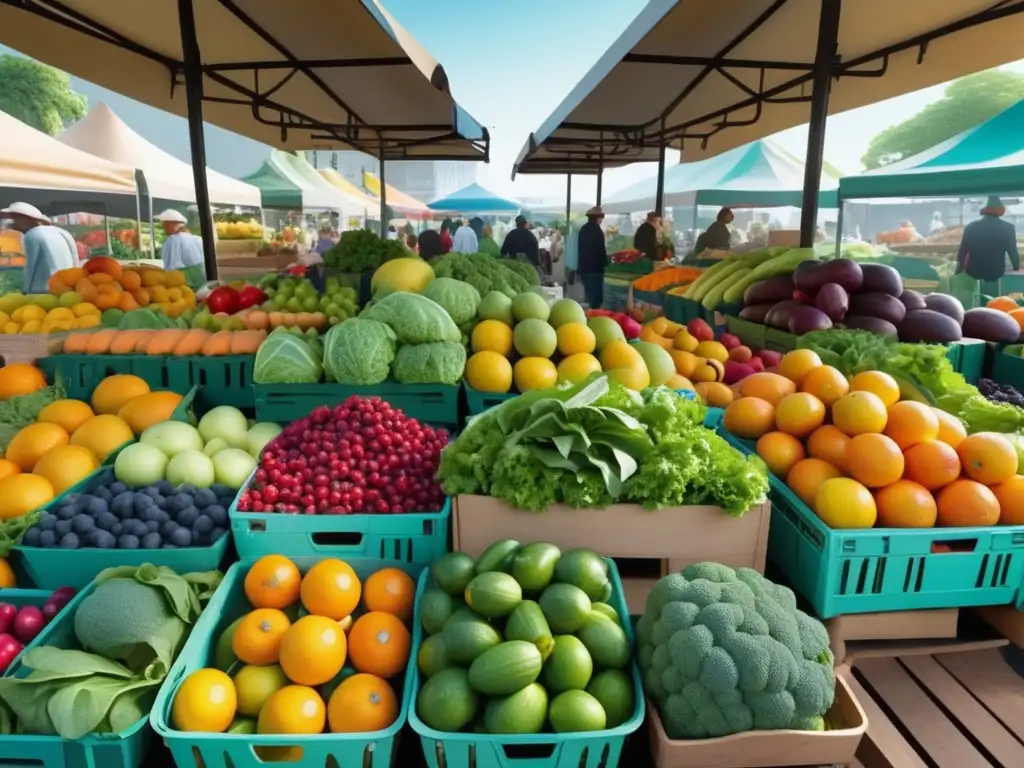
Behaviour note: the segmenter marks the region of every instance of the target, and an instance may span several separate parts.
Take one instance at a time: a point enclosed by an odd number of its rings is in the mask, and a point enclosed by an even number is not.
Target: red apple
[[[758,355],[764,364],[766,368],[774,367],[780,364],[783,355],[779,352],[771,350],[761,350]]]
[[[699,318],[690,321],[686,326],[690,333],[699,341],[714,341],[714,332],[712,328],[707,322]]]
[[[758,356],[754,356],[749,359],[746,364],[752,368],[756,372],[762,372],[766,369],[762,358]]]
[[[742,345],[741,339],[736,335],[726,332],[722,332],[717,340],[730,351]]]

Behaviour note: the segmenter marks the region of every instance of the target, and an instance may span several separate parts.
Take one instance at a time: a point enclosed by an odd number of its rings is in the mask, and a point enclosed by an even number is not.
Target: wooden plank
[[[878,695],[898,717],[937,768],[983,768],[991,764],[960,731],[950,725],[948,718],[918,685],[896,659],[877,658],[859,661],[857,667],[863,676]]]
[[[1013,733],[1024,733],[1024,686],[1021,679],[1005,661],[998,650],[963,654],[944,654],[936,657],[937,661],[964,685],[1000,721]]]
[[[1009,645],[1009,641],[1005,637],[979,640],[968,640],[952,639],[946,640],[858,641],[847,644],[846,649],[845,663],[859,666],[862,659],[902,657],[913,655],[928,655],[958,653],[965,653],[995,649]]]
[[[838,670],[844,677],[855,697],[867,714],[868,722],[868,730],[860,745],[857,755],[865,768],[928,768],[915,749],[902,735],[875,701],[854,676],[847,671]]]
[[[973,735],[996,760],[1007,766],[1024,765],[1024,746],[953,676],[931,656],[918,656],[901,659],[903,665],[923,686],[927,688],[949,713],[964,726],[963,730]]]

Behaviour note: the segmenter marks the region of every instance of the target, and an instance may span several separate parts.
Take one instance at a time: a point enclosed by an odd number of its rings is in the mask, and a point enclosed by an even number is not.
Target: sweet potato
[[[174,349],[177,344],[185,335],[185,331],[178,329],[167,329],[154,332],[147,345],[146,350],[146,355],[156,355],[160,356],[173,354]]]
[[[230,343],[230,354],[237,355],[255,355],[261,343],[266,337],[266,331],[247,330],[249,331],[239,331],[233,332]]]
[[[186,331],[182,337],[175,346],[172,353],[175,356],[191,356],[200,354],[206,342],[211,337],[211,332],[204,329],[194,329]]]
[[[104,329],[92,333],[87,346],[86,354],[107,354],[114,339],[118,332],[116,329]]]
[[[115,337],[110,346],[109,353],[118,355],[134,353],[136,345],[138,342],[138,331],[132,330],[121,330]]]
[[[135,354],[145,354],[150,340],[156,331],[152,330],[139,330],[135,332],[137,333],[134,351]]]
[[[219,356],[231,354],[231,331],[217,331],[207,340],[202,349],[202,354],[206,356]]]
[[[63,354],[83,354],[87,353],[87,347],[93,333],[79,332],[70,334],[64,339],[63,350]]]

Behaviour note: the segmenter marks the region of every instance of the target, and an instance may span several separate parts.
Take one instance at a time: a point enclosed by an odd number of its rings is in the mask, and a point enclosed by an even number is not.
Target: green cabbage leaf
[[[396,333],[387,325],[379,321],[360,317],[348,319],[330,329],[325,337],[323,359],[328,379],[339,383],[355,385],[371,385],[381,383],[388,377],[391,365],[395,358],[396,346]]]

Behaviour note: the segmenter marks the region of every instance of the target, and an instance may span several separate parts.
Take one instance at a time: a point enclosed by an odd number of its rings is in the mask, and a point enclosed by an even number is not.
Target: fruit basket
[[[458,409],[459,387],[437,384],[402,384],[392,381],[385,381],[380,384],[366,387],[337,384],[254,384],[256,415],[258,421],[288,423],[308,415],[316,406],[340,404],[350,396],[378,397],[403,410],[408,416],[427,423],[453,426],[459,423]]]
[[[410,664],[410,683],[407,688],[409,701],[408,714],[410,725],[419,736],[429,768],[509,768],[520,764],[542,768],[614,768],[618,765],[626,737],[638,730],[644,722],[645,704],[640,676],[635,664],[631,661],[630,668],[636,702],[631,717],[618,727],[601,731],[573,733],[552,733],[501,735],[466,732],[442,732],[429,727],[417,716],[415,700],[420,688],[420,673],[416,663]],[[429,586],[430,575],[425,571],[420,577],[417,592],[413,642],[413,658],[418,655],[425,634],[420,619],[420,599]],[[607,560],[612,588],[612,595],[608,602],[621,617],[629,616],[621,583],[614,561]],[[623,627],[632,647],[634,640],[632,625],[626,620]]]
[[[192,376],[188,358],[139,355],[111,355],[59,354],[38,360],[40,367],[51,382],[57,374],[63,378],[68,398],[87,399],[99,383],[108,376],[116,374],[133,374],[145,380],[152,390],[169,390],[185,394],[192,385]]]
[[[463,381],[463,386],[465,391],[468,407],[469,415],[477,415],[516,396],[516,392],[502,393],[488,393],[482,392],[471,387],[467,382]]]
[[[202,388],[202,401],[211,406],[229,405],[242,409],[253,409],[255,405],[255,396],[253,388],[253,372],[255,355],[228,355],[207,357],[197,356],[187,358],[190,374],[190,383]]]
[[[372,733],[297,735],[263,735],[236,733],[179,732],[172,727],[172,709],[175,696],[184,679],[194,671],[216,665],[219,641],[226,628],[251,609],[244,593],[244,580],[254,560],[243,559],[228,570],[220,586],[198,621],[159,692],[150,715],[150,721],[154,730],[166,743],[178,768],[246,768],[267,764],[255,755],[254,748],[263,747],[291,748],[301,745],[302,757],[286,763],[295,768],[322,768],[327,765],[356,766],[363,768],[390,768],[397,739],[406,720],[410,700],[411,670],[415,670],[415,654],[411,652],[404,679],[396,679],[395,692],[401,699],[398,717],[388,728]],[[368,559],[345,559],[361,579],[382,568],[389,567],[400,568],[415,579],[423,567],[406,563]],[[319,556],[292,559],[303,573],[319,561]]]

